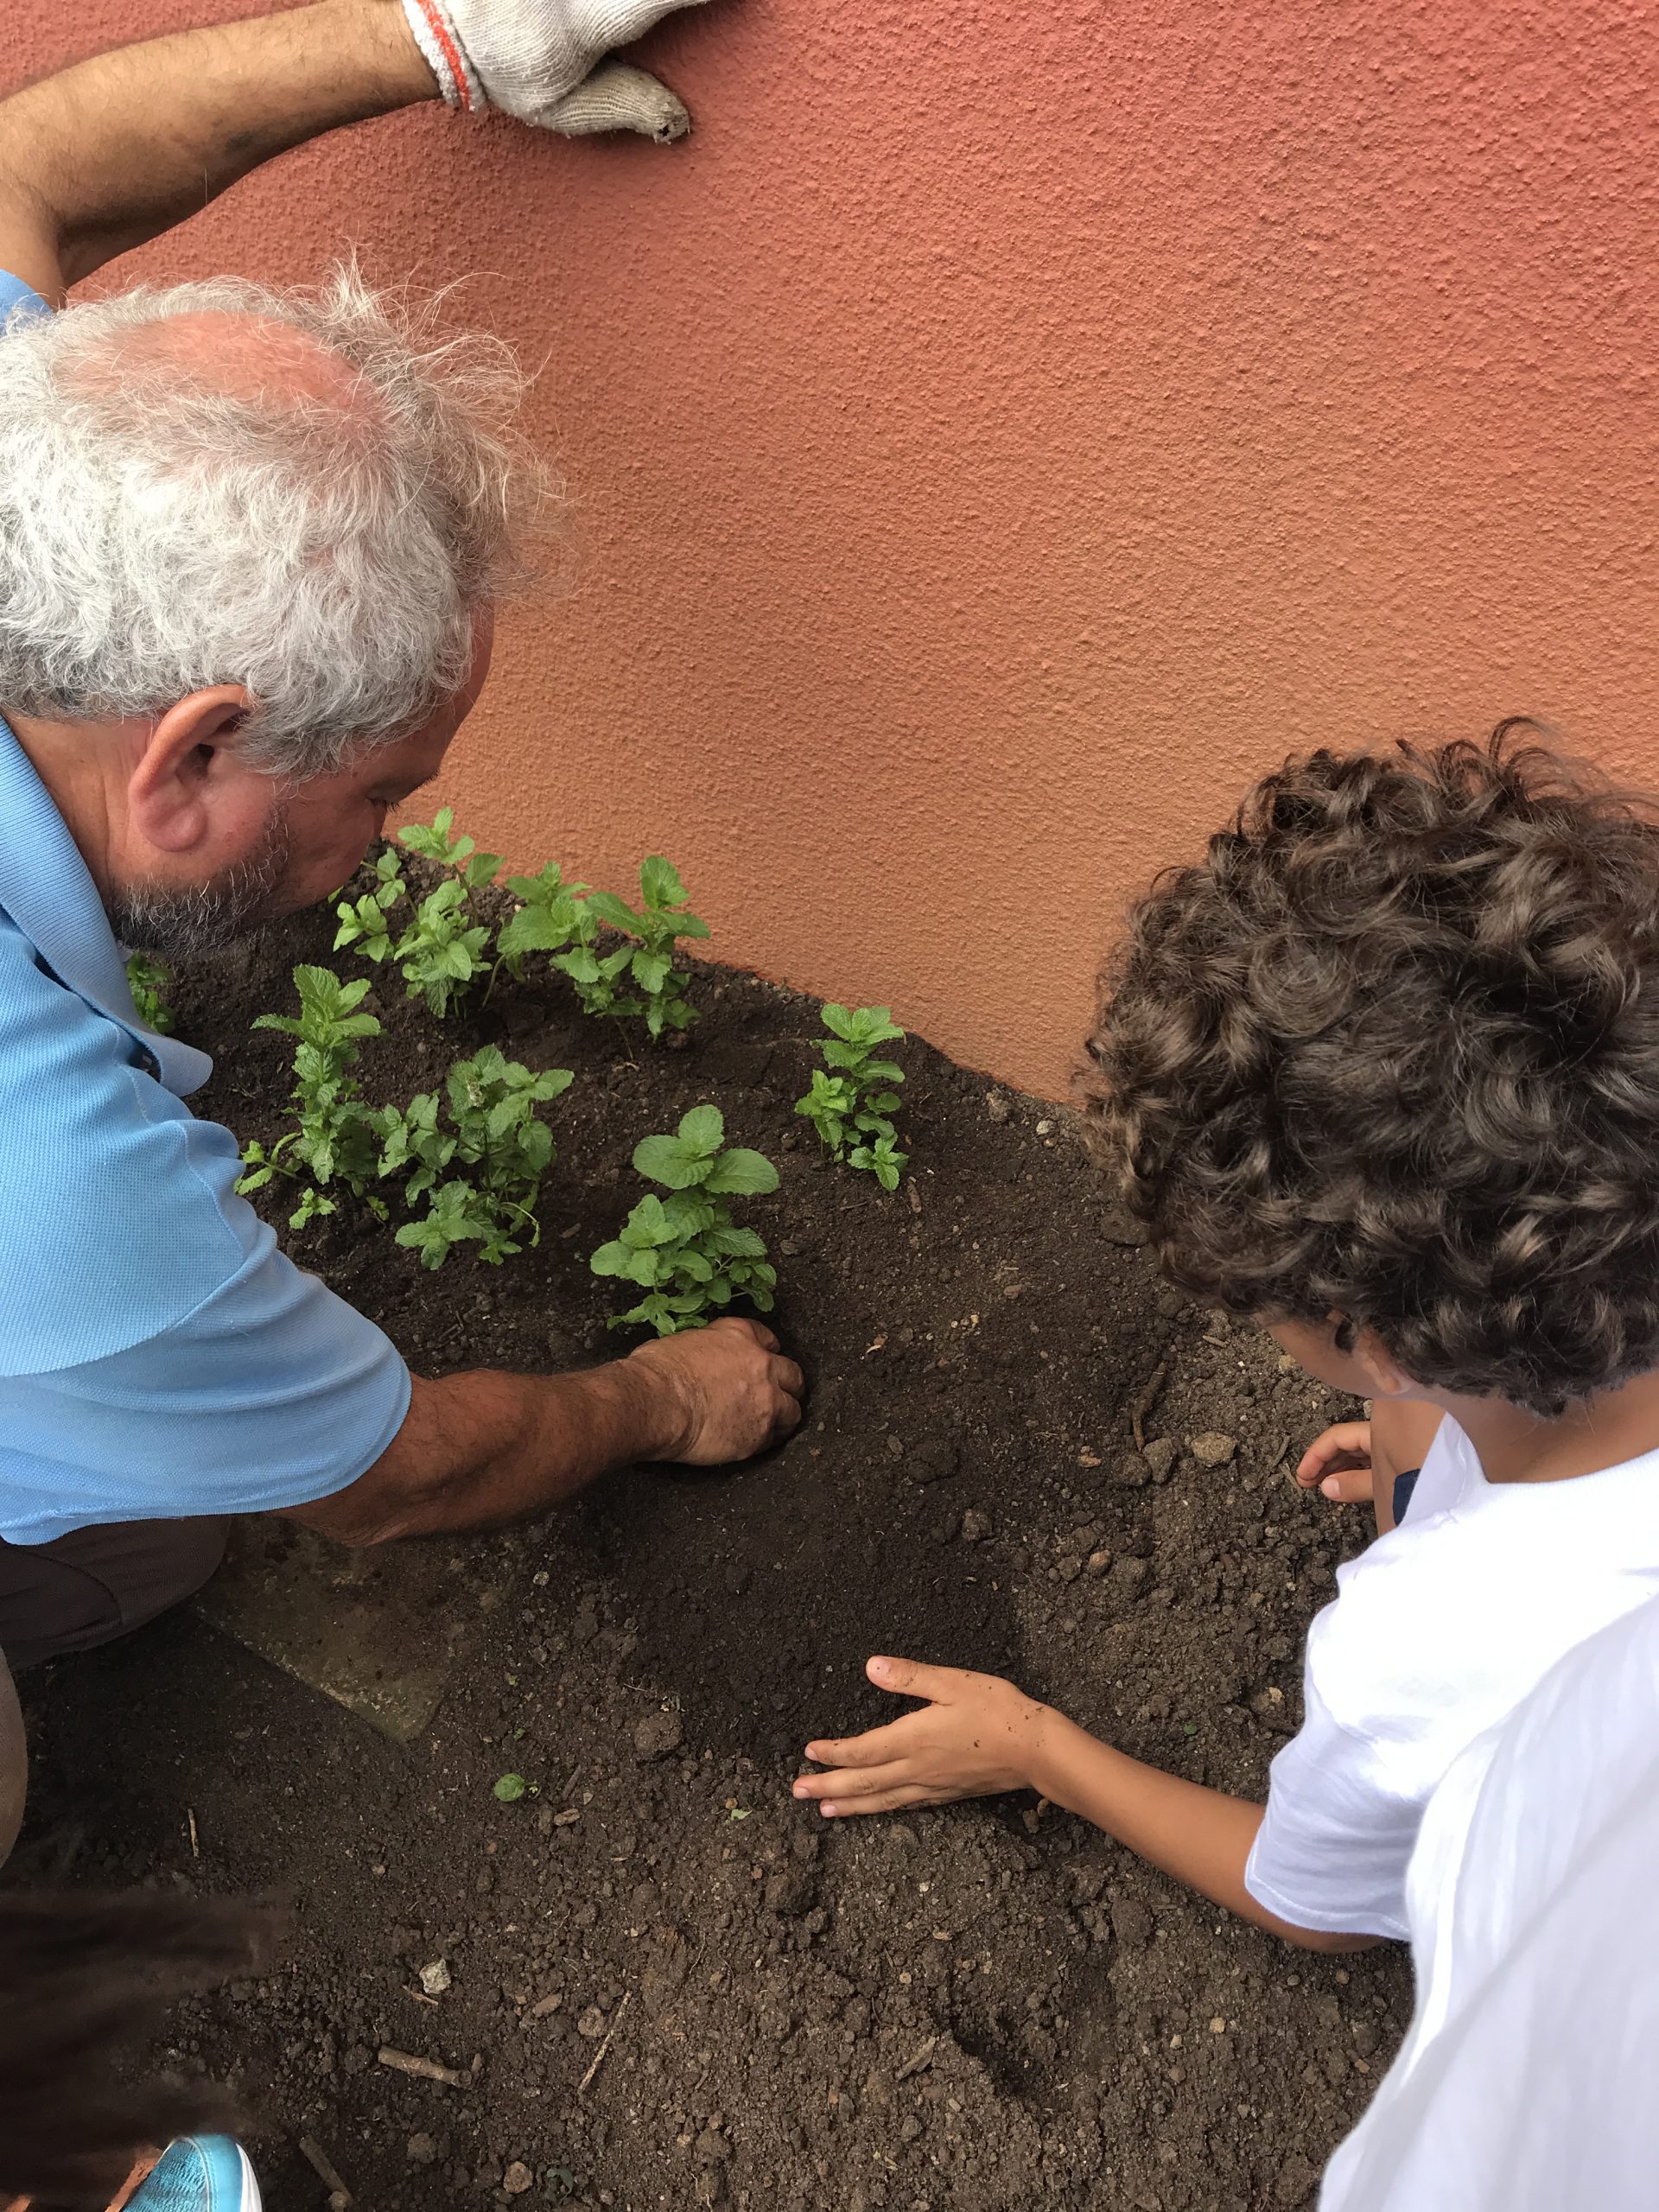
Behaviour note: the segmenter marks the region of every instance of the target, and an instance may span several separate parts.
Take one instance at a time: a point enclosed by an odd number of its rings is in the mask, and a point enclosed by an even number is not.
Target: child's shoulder
[[[1334,1719],[1352,1731],[1397,1739],[1434,1735],[1454,1715],[1460,1729],[1483,1710],[1498,1719],[1560,1656],[1659,1591],[1659,1451],[1567,1481],[1539,1484],[1487,1483],[1469,1440],[1448,1420],[1427,1460],[1405,1522],[1338,1572],[1338,1596],[1314,1620],[1308,1641],[1307,1675]]]

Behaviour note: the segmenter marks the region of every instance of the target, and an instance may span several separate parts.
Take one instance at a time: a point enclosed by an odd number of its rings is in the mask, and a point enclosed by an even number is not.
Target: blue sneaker
[[[253,2170],[239,2145],[222,2136],[175,2140],[129,2201],[126,2212],[260,2212],[262,2198]]]

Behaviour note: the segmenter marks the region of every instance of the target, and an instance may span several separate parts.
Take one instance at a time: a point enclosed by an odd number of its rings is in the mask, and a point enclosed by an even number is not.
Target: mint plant
[[[897,1132],[890,1116],[902,1103],[893,1086],[905,1081],[904,1071],[889,1058],[877,1057],[879,1047],[903,1039],[906,1033],[891,1022],[889,1007],[849,1008],[832,1002],[823,1007],[822,1016],[830,1038],[819,1040],[818,1049],[827,1067],[813,1071],[810,1090],[796,1103],[795,1111],[810,1120],[835,1160],[873,1173],[884,1190],[896,1191],[909,1155],[898,1148]]]
[[[360,1088],[351,1071],[365,1039],[380,1033],[377,1018],[357,1010],[371,988],[365,978],[346,983],[329,969],[300,964],[292,972],[301,1006],[298,1017],[262,1014],[252,1027],[295,1037],[293,1103],[296,1124],[268,1149],[251,1141],[242,1155],[245,1171],[235,1187],[245,1195],[268,1185],[278,1175],[306,1179],[289,1226],[298,1230],[314,1218],[338,1211],[329,1186],[338,1183],[385,1218],[386,1205],[368,1189],[378,1171],[378,1117],[362,1100]]]
[[[588,1264],[597,1275],[618,1278],[647,1293],[629,1312],[612,1317],[608,1325],[651,1325],[661,1337],[703,1325],[741,1294],[762,1312],[772,1310],[776,1273],[766,1261],[765,1243],[756,1231],[733,1224],[725,1198],[769,1194],[779,1185],[776,1168],[760,1153],[739,1147],[723,1150],[724,1118],[713,1105],[696,1106],[680,1120],[677,1135],[647,1136],[632,1155],[635,1171],[670,1192],[665,1199],[650,1192],[633,1208],[617,1238],[594,1251]]]
[[[537,1106],[563,1095],[575,1079],[569,1070],[531,1071],[489,1046],[451,1067],[444,1083],[448,1127],[442,1124],[438,1094],[418,1094],[405,1109],[386,1108],[376,1118],[382,1141],[378,1173],[406,1175],[405,1195],[411,1204],[432,1192],[427,1217],[397,1230],[397,1242],[419,1251],[424,1266],[436,1269],[458,1242],[476,1241],[481,1259],[494,1266],[540,1237],[534,1210],[542,1179],[556,1153],[552,1131],[536,1114]]]
[[[365,896],[338,904],[335,950],[350,949],[378,964],[389,957],[397,962],[410,996],[423,998],[429,1012],[442,1020],[491,968],[486,954],[490,931],[474,909],[474,895],[493,882],[502,862],[499,855],[479,852],[469,836],[453,836],[453,809],[441,809],[431,825],[406,824],[396,833],[404,847],[447,871],[445,880],[414,906],[411,917],[395,939],[387,916],[410,893],[397,855],[387,850],[376,863],[376,884]]]
[[[536,876],[508,877],[507,887],[522,903],[499,929],[496,944],[497,957],[516,980],[522,980],[525,958],[534,952],[559,953],[578,938],[582,925],[582,900],[588,887],[582,884],[565,884],[559,864],[548,862]]]
[[[376,863],[374,888],[355,900],[345,899],[335,906],[340,926],[333,946],[335,950],[350,949],[378,965],[394,950],[394,940],[387,915],[409,894],[399,855],[389,848],[381,853]]]
[[[171,1034],[175,1026],[173,1013],[163,995],[173,980],[172,972],[162,963],[137,951],[126,962],[126,978],[139,1019],[150,1030],[162,1035]]]

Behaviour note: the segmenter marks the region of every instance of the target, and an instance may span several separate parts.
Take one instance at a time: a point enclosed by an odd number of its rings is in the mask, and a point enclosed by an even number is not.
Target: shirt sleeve
[[[411,1388],[406,1363],[379,1328],[276,1250],[263,1245],[199,1307],[164,1332],[105,1357],[35,1376],[0,1378],[0,1534],[13,1543],[43,1543],[86,1524],[282,1509],[328,1497],[357,1479],[392,1442],[408,1410]]]
[[[0,269],[0,326],[14,310],[21,308],[29,313],[45,315],[52,313],[48,303],[31,287],[20,278]]]
[[[1255,1899],[1284,1921],[1312,1930],[1408,1938],[1404,1879],[1422,1816],[1421,1797],[1391,1782],[1387,1745],[1342,1724],[1328,1710],[1310,1667],[1305,1690],[1306,1717],[1301,1730],[1272,1762],[1267,1810],[1245,1868],[1244,1885]]]

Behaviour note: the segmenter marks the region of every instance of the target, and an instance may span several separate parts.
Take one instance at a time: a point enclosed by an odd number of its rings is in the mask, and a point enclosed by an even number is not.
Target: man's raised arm
[[[474,113],[492,107],[565,136],[626,129],[669,142],[690,128],[684,110],[669,90],[641,70],[606,58],[611,48],[640,36],[671,10],[697,0],[317,0],[315,5],[158,38],[95,57],[0,101],[0,266],[60,305],[69,285],[188,217],[266,160],[332,130],[437,98]]]
[[[0,265],[60,304],[67,287],[190,215],[267,159],[334,129],[439,96],[439,86],[412,35],[400,0],[327,0],[285,13],[183,32],[94,57],[0,102]]]

